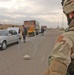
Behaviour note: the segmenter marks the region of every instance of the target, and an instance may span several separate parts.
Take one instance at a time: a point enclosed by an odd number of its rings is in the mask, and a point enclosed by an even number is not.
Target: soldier
[[[65,14],[67,18],[69,28],[68,28],[67,32],[64,33],[57,38],[53,51],[51,54],[51,56],[49,58],[49,66],[47,70],[42,74],[45,75],[74,75],[74,0],[62,0],[63,11]]]

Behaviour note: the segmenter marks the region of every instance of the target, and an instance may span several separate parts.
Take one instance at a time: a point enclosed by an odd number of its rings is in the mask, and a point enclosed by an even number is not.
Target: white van
[[[20,31],[19,27],[8,27],[7,30],[9,31],[10,30],[14,30],[18,33],[20,33]]]

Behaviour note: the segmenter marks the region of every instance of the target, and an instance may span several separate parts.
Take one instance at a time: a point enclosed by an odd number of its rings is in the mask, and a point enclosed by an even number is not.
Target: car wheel
[[[18,44],[19,44],[19,41],[15,42]]]
[[[3,51],[5,48],[6,50],[7,45],[5,41],[3,41],[2,46]]]
[[[15,43],[19,44],[21,40],[20,39]]]

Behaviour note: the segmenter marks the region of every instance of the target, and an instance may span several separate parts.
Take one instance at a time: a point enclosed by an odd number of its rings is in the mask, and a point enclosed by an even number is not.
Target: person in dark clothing
[[[26,37],[27,33],[27,29],[23,24],[23,32],[22,32],[24,43],[26,42]]]
[[[41,27],[41,31],[42,37],[44,34],[44,29],[45,28]]]

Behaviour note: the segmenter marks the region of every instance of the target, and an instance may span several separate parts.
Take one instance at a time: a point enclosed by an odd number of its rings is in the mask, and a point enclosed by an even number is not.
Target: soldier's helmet
[[[67,17],[68,23],[69,25],[71,21],[74,20],[74,0],[62,0],[61,5],[62,3],[63,9],[63,11]]]

